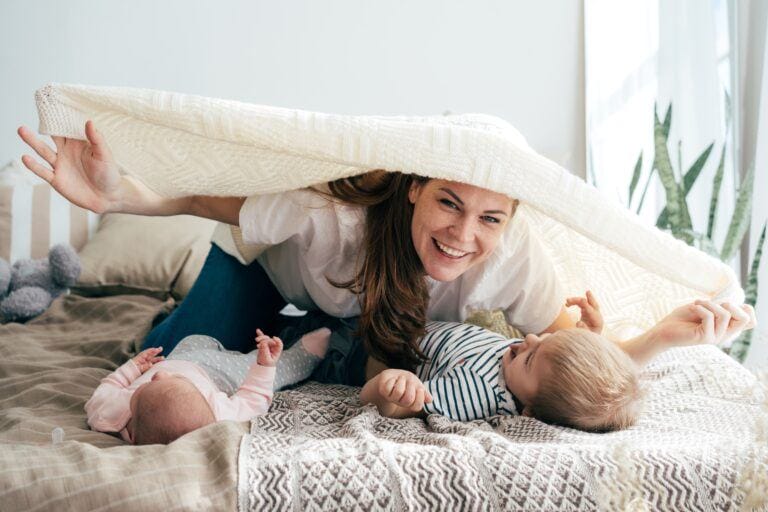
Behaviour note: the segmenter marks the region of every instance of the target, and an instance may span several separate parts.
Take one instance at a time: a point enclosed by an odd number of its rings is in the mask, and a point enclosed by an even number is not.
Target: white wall
[[[18,124],[38,126],[32,91],[49,81],[157,88],[294,108],[355,114],[439,114],[449,110],[455,113],[475,111],[497,115],[513,123],[539,152],[584,175],[582,1],[564,0],[529,1],[380,1],[339,0],[253,1],[152,0],[114,1],[3,0],[0,4],[0,68],[3,93],[0,97],[0,162],[19,157],[25,147],[14,135]]]

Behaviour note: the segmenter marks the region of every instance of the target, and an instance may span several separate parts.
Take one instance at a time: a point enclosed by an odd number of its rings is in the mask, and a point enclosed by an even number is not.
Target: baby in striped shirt
[[[754,313],[750,306],[736,307],[699,300],[675,310],[646,335],[621,343],[614,343],[601,335],[603,322],[595,296],[587,291],[587,296],[571,298],[565,304],[579,306],[582,314],[577,327],[539,336],[530,333],[523,339],[509,339],[478,326],[451,322],[429,322],[419,347],[428,359],[412,372],[394,369],[385,370],[366,383],[361,392],[361,402],[375,404],[382,415],[390,417],[408,417],[434,413],[464,421],[487,418],[496,415],[520,415],[531,416],[545,422],[591,431],[606,431],[630,427],[639,415],[642,394],[639,379],[639,368],[662,350],[676,346],[726,342],[754,324]]]

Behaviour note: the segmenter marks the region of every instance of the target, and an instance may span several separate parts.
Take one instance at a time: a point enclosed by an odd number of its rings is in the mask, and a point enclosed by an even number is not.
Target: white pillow
[[[30,171],[18,160],[13,160],[0,169],[0,257],[12,263],[23,258],[37,258],[46,257],[50,247],[59,243],[68,243],[79,251],[95,231],[98,221],[98,215],[71,204]]]

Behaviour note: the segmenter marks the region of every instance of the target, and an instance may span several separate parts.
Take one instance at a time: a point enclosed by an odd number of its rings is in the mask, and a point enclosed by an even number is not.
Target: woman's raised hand
[[[703,344],[716,344],[729,346],[739,334],[745,330],[752,329],[756,324],[754,308],[746,303],[736,307],[729,303],[716,303],[704,300],[697,300],[692,303],[681,306],[674,310],[651,329],[658,341],[665,344],[673,346]]]
[[[122,179],[115,161],[103,137],[96,129],[93,122],[89,120],[85,126],[87,141],[62,137],[52,137],[56,147],[55,151],[39,138],[28,128],[23,126],[18,129],[18,134],[51,168],[46,167],[31,156],[23,155],[22,161],[26,167],[48,183],[58,192],[72,203],[97,213],[102,213],[114,210],[120,204]]]

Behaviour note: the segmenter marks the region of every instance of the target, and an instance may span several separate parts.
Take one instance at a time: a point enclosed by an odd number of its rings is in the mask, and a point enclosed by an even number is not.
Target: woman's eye
[[[457,205],[451,201],[447,199],[441,199],[440,202],[450,208],[454,209],[458,209]]]
[[[485,222],[497,224],[501,221],[497,218],[490,216],[483,216],[482,218]]]

